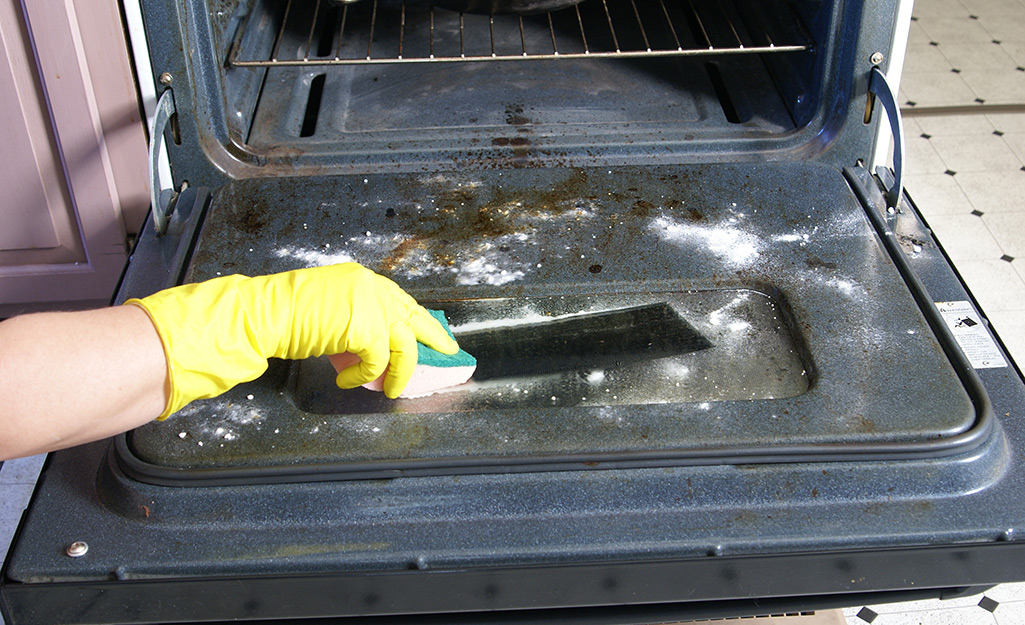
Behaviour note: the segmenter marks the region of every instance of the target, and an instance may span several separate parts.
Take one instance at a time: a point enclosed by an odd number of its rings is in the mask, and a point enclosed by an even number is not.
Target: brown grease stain
[[[380,270],[393,271],[404,264],[414,250],[429,252],[434,262],[444,266],[455,266],[458,258],[458,249],[453,247],[468,241],[494,240],[505,236],[533,231],[536,218],[559,216],[577,209],[577,200],[597,201],[596,196],[582,197],[589,189],[588,174],[582,170],[575,170],[571,175],[551,188],[533,188],[508,191],[500,187],[450,187],[434,193],[435,212],[415,215],[419,230],[428,232],[414,235],[397,246],[381,263]]]

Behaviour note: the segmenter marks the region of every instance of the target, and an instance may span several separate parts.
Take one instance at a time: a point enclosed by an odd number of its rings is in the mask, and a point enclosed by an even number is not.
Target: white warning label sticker
[[[950,301],[948,302],[936,302],[936,306],[946,322],[954,337],[971,364],[975,369],[1006,367],[1008,366],[997,345],[987,329],[980,316],[968,301]]]

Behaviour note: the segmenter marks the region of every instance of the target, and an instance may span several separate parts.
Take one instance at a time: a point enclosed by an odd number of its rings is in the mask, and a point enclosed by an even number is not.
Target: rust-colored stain
[[[875,433],[878,429],[874,421],[860,414],[855,415],[855,428],[858,432],[867,433]]]
[[[531,233],[536,229],[538,221],[561,216],[577,209],[579,201],[598,202],[590,186],[588,174],[583,170],[575,170],[569,177],[551,188],[533,188],[510,191],[494,186],[467,186],[451,187],[440,190],[431,189],[429,184],[418,183],[410,192],[413,197],[433,196],[435,211],[409,216],[416,219],[416,233],[395,247],[377,268],[383,271],[393,271],[409,263],[413,252],[427,252],[434,263],[443,266],[454,266],[459,262],[460,254],[467,246],[482,245],[505,236]],[[644,202],[641,206],[643,213],[656,208]],[[593,273],[600,272],[599,265],[588,269]],[[404,211],[394,215],[399,218],[405,215]]]
[[[399,243],[392,252],[381,264],[380,269],[386,271],[394,271],[401,265],[401,261],[413,250],[425,249],[427,247],[421,237],[413,237]],[[454,260],[450,260],[446,265],[454,264]],[[436,254],[435,261],[439,260]]]

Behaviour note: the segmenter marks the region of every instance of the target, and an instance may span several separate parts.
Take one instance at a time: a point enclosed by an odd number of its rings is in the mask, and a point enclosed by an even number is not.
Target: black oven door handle
[[[894,181],[885,194],[888,208],[895,208],[899,203],[903,188],[904,147],[904,131],[900,111],[894,93],[885,76],[877,66],[871,70],[869,85],[869,92],[876,97],[886,112],[894,140],[893,161]]]

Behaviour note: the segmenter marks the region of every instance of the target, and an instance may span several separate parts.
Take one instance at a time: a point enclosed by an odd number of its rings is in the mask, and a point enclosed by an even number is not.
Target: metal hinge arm
[[[900,110],[897,104],[895,95],[885,76],[877,66],[872,68],[869,83],[869,91],[881,104],[887,115],[894,141],[893,162],[894,181],[885,194],[888,207],[897,207],[903,191],[903,174],[905,149],[904,130]]]
[[[176,112],[172,89],[167,89],[161,95],[158,101],[150,130],[149,161],[149,172],[151,187],[151,207],[154,224],[158,234],[166,233],[170,211],[173,206],[174,191],[172,186],[163,187],[160,180],[159,169],[159,158],[164,149],[165,141],[165,132]]]

